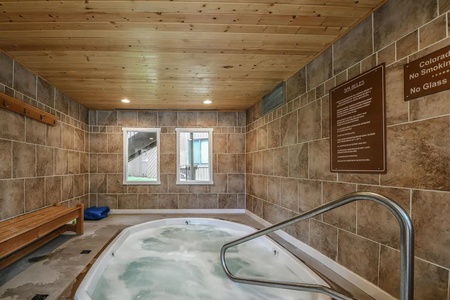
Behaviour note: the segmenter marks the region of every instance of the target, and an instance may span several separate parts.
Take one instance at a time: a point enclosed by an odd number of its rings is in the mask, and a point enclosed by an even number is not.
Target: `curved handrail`
[[[370,192],[355,192],[344,196],[336,200],[320,206],[302,214],[253,233],[236,240],[228,243],[223,246],[220,253],[222,266],[228,278],[235,282],[294,290],[321,293],[339,300],[349,300],[353,299],[337,292],[332,289],[322,285],[314,284],[307,284],[287,282],[281,282],[261,280],[254,279],[240,278],[232,274],[227,265],[225,255],[228,248],[232,247],[275,231],[298,222],[318,215],[342,206],[356,201],[365,200],[371,201],[379,204],[387,208],[396,218],[400,226],[400,250],[401,256],[400,269],[401,273],[400,290],[400,300],[413,300],[414,248],[413,249],[414,238],[413,225],[409,216],[402,207],[392,200],[384,196]]]

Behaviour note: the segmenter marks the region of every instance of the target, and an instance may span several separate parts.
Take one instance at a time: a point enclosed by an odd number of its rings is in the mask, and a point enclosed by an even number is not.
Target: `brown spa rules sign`
[[[386,173],[386,144],[385,103],[385,66],[382,64],[338,86],[330,91],[330,144],[331,172],[376,173]]]
[[[446,47],[405,65],[404,68],[404,97],[405,101],[410,100],[446,90],[450,88],[450,46]]]

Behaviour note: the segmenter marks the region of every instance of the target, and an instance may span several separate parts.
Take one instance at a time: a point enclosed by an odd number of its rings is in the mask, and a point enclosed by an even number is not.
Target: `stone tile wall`
[[[51,126],[0,108],[0,221],[47,206],[58,203],[69,206],[73,206],[81,202],[87,204],[89,179],[88,170],[88,109],[73,101],[50,84],[0,51],[0,92],[16,98],[55,115],[60,119],[56,126]]]
[[[90,205],[107,205],[112,208],[118,209],[228,209],[245,208],[245,128],[246,116],[245,112],[209,112],[173,111],[149,111],[145,110],[121,111],[90,111]],[[161,128],[161,185],[123,185],[123,146],[122,127],[136,127]],[[213,157],[214,185],[176,185],[176,135],[175,131],[177,127],[181,128],[204,127],[213,127]]]
[[[287,103],[266,115],[261,116],[261,102],[247,111],[247,209],[270,222],[278,222],[354,191],[371,191],[391,197],[409,212],[414,222],[416,236],[415,245],[415,299],[449,299],[450,234],[450,90],[406,102],[403,98],[403,64],[449,45],[449,1],[428,0],[424,1],[391,0],[309,64],[286,81]],[[387,210],[375,204],[361,202],[349,205],[289,228],[289,232],[329,257],[395,296],[399,297],[399,232],[397,223]],[[386,100],[388,172],[384,175],[336,173],[330,172],[329,141],[329,89],[383,62],[386,63]]]

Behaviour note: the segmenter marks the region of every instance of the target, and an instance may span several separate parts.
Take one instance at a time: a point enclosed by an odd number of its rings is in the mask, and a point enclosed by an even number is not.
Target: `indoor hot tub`
[[[177,218],[153,221],[127,228],[108,246],[91,268],[77,290],[75,300],[100,299],[119,300],[138,299],[217,299],[244,300],[281,299],[327,300],[332,298],[321,294],[265,287],[236,283],[227,278],[220,262],[220,249],[226,243],[256,231],[249,226],[227,221],[202,218]],[[228,250],[227,255],[228,266],[234,274],[250,278],[327,285],[324,281],[305,265],[284,249],[267,237],[261,237]]]

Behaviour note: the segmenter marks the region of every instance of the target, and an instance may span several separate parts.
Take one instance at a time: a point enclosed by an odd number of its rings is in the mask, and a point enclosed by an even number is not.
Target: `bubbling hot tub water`
[[[308,300],[331,299],[327,296],[302,292],[247,285],[235,283],[227,278],[221,266],[219,254],[222,245],[250,233],[247,226],[242,225],[225,227],[219,224],[190,221],[186,224],[173,224],[162,227],[147,228],[133,233],[126,238],[125,242],[115,249],[110,249],[108,263],[101,269],[105,270],[97,275],[95,286],[87,289],[91,299],[96,300],[106,299],[110,300],[167,299],[172,300],[199,299],[224,300],[303,299]],[[303,282],[325,284],[320,278],[312,278],[310,270],[305,271],[306,266],[299,268],[293,258],[270,241],[270,243],[260,242],[268,238],[260,238],[227,250],[227,261],[230,269],[236,276],[295,282]],[[77,298],[78,290],[75,299],[86,299],[81,296]]]

